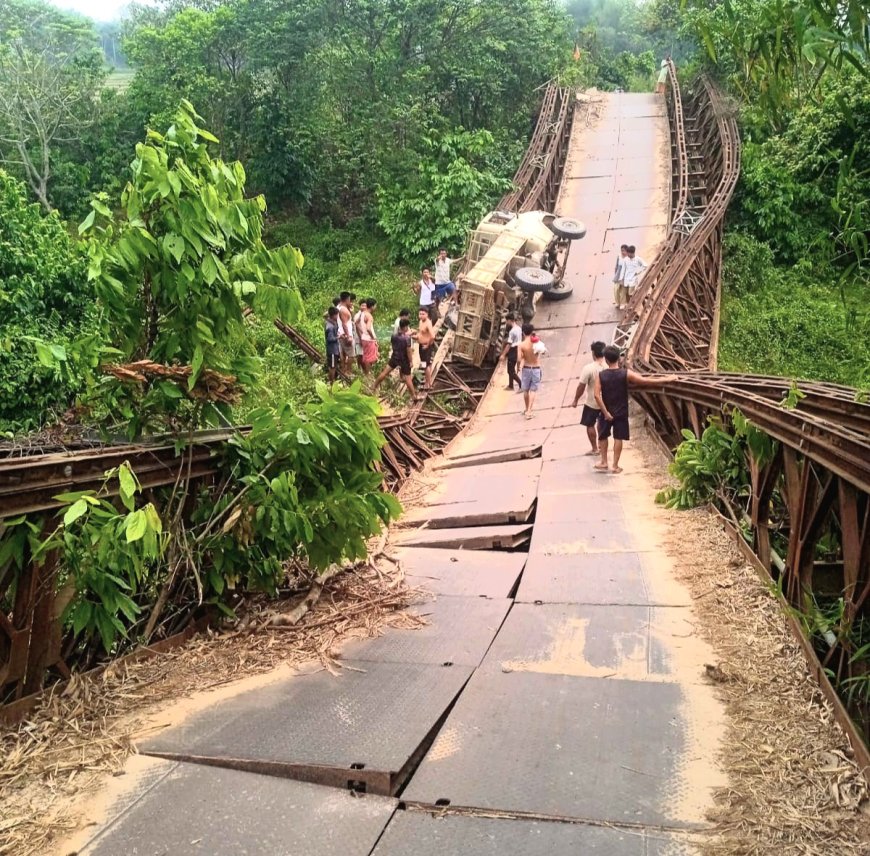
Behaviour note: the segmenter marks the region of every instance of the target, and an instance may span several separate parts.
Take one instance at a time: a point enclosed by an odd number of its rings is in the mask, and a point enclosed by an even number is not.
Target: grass
[[[345,290],[355,292],[359,300],[371,297],[377,301],[374,317],[381,355],[380,367],[389,356],[389,341],[393,323],[401,308],[415,309],[416,299],[411,287],[416,277],[410,269],[390,263],[387,245],[367,223],[356,221],[343,228],[315,224],[303,217],[290,217],[268,223],[265,239],[270,246],[288,242],[302,249],[305,261],[297,283],[303,298],[305,314],[295,325],[321,352],[325,351],[323,315],[336,295]],[[250,334],[256,350],[263,361],[262,383],[250,392],[234,416],[241,422],[253,408],[287,403],[302,404],[311,399],[317,379],[327,380],[323,366],[312,366],[299,349],[274,327],[271,318],[256,318],[250,325]]]

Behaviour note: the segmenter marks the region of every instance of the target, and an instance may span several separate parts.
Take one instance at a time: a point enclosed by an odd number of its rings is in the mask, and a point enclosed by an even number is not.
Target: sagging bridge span
[[[716,496],[714,505],[747,554],[777,584],[815,676],[850,735],[860,767],[870,770],[866,726],[870,718],[866,703],[855,699],[850,716],[828,679],[831,672],[839,681],[861,676],[849,630],[870,613],[870,407],[852,389],[818,382],[799,382],[797,394],[790,378],[718,373],[716,359],[720,307],[723,222],[740,170],[740,145],[735,118],[717,87],[704,77],[681,89],[672,64],[665,100],[646,100],[652,111],[595,117],[595,103],[553,84],[546,88],[536,129],[515,179],[515,190],[500,202],[504,210],[553,210],[585,219],[590,187],[606,215],[616,193],[631,189],[632,177],[619,173],[621,166],[573,172],[572,150],[597,121],[616,123],[624,134],[620,147],[659,145],[639,132],[650,117],[661,117],[670,164],[660,248],[624,316],[615,316],[600,285],[608,270],[573,271],[576,277],[590,276],[588,296],[542,321],[557,342],[583,328],[582,341],[603,332],[626,349],[627,361],[642,371],[678,374],[676,383],[644,389],[635,396],[647,415],[649,427],[670,450],[679,443],[686,428],[699,435],[712,417],[728,428],[738,412],[774,442],[763,460],[746,451],[750,489]],[[200,435],[179,459],[171,442],[29,454],[13,449],[0,463],[0,520],[56,507],[55,494],[99,485],[103,471],[128,459],[145,488],[210,477],[214,472],[214,453],[226,439],[226,432]],[[0,614],[0,684],[10,717],[26,713],[50,671],[65,673],[51,562],[27,568],[17,584],[12,612]],[[444,426],[447,415],[425,405],[381,421],[388,439],[385,460],[389,486],[396,488],[460,429],[454,422]],[[801,635],[801,621],[818,597],[843,598],[843,620],[822,647]],[[445,361],[438,374],[440,389],[463,389],[473,397],[495,400]],[[393,777],[360,771],[355,777],[372,791],[393,796],[407,785],[397,768]],[[564,525],[558,511],[539,490],[535,527]],[[598,255],[612,258],[618,244],[608,244],[625,224],[603,224]],[[479,446],[471,455],[454,457],[452,473],[486,462],[487,447]],[[425,805],[432,793],[424,761],[419,787],[412,778],[409,793]],[[563,352],[565,380],[573,377],[580,351]],[[573,253],[575,261],[588,250],[582,243]],[[450,533],[458,525],[452,517],[442,530]],[[499,424],[490,407],[490,425]],[[613,191],[620,177],[626,186]]]

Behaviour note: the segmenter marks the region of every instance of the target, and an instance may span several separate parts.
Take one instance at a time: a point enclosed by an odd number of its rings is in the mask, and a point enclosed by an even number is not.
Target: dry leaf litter
[[[857,768],[849,742],[834,718],[832,709],[809,674],[803,652],[794,639],[770,586],[761,580],[713,515],[702,509],[687,511],[663,510],[667,517],[667,549],[673,560],[677,579],[691,591],[698,633],[715,648],[719,661],[707,665],[705,675],[726,705],[727,731],[721,762],[730,784],[716,794],[716,806],[709,814],[714,834],[702,845],[706,856],[866,856],[870,853],[870,806],[867,783]],[[645,436],[638,442],[648,473],[658,490],[673,482],[666,470],[666,460],[652,440]]]

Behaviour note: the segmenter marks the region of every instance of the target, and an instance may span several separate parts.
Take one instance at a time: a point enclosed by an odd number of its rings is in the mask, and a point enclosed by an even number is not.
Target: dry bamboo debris
[[[154,380],[166,380],[176,384],[190,397],[198,401],[211,401],[229,404],[236,404],[241,400],[242,390],[236,383],[236,376],[226,375],[211,369],[202,369],[192,389],[188,389],[189,380],[193,371],[191,366],[172,365],[168,366],[148,360],[140,360],[125,364],[107,364],[102,367],[102,371],[113,376],[121,382],[144,384]]]
[[[163,707],[189,695],[271,670],[282,664],[294,666],[319,659],[326,668],[335,669],[336,647],[347,639],[379,635],[387,626],[416,627],[422,620],[402,611],[414,598],[398,565],[386,562],[382,568],[366,562],[321,584],[319,597],[297,597],[278,607],[264,598],[251,600],[236,623],[195,637],[184,647],[147,660],[111,665],[95,676],[74,676],[62,692],[47,694],[44,704],[19,726],[0,730],[0,853],[21,856],[55,853],[57,841],[73,832],[76,824],[74,801],[96,790],[107,775],[120,769],[133,748],[133,741],[147,720]],[[272,616],[292,614],[308,599],[310,605],[293,626],[271,624]]]
[[[698,630],[714,648],[719,662],[705,665],[704,678],[716,686],[716,695],[726,703],[727,732],[721,761],[730,783],[715,795],[716,806],[708,815],[714,829],[702,848],[703,856],[856,856],[870,852],[870,806],[867,783],[858,770],[847,741],[821,691],[809,675],[801,649],[793,639],[778,603],[706,510],[691,511],[669,511],[669,544],[677,577],[691,592]],[[656,464],[662,488],[670,483],[660,464]],[[660,457],[647,442],[646,458]]]

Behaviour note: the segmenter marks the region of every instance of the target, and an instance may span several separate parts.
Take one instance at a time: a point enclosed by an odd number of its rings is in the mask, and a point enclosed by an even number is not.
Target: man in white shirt
[[[451,259],[447,255],[446,249],[440,248],[434,263],[434,269],[435,271],[434,280],[436,288],[435,295],[436,302],[454,294],[456,287],[451,276],[451,268],[458,260]]]
[[[573,402],[571,406],[576,408],[581,398],[586,394],[580,422],[586,428],[591,450],[587,455],[596,455],[599,451],[596,425],[601,412],[595,397],[595,379],[598,373],[606,367],[604,356],[605,343],[601,341],[592,342],[591,349],[593,360],[582,368]]]
[[[641,275],[647,267],[647,263],[643,259],[636,255],[636,247],[632,245],[628,249],[628,257],[625,263],[624,285],[628,292],[629,300],[633,295]]]
[[[620,253],[617,259],[615,267],[613,280],[614,286],[614,303],[619,309],[623,309],[628,299],[626,289],[624,284],[626,263],[628,259],[628,253],[629,249],[628,245],[624,244],[620,248]]]
[[[436,286],[431,276],[431,271],[427,268],[423,268],[421,279],[415,284],[414,289],[415,293],[419,296],[419,307],[424,308],[428,311],[429,317],[433,324],[438,320],[437,301],[435,295]]]
[[[509,313],[506,317],[507,333],[502,353],[500,358],[507,358],[507,369],[508,381],[507,390],[513,390],[516,382],[518,391],[520,391],[521,381],[517,373],[518,352],[522,339],[522,332],[513,313]]]

